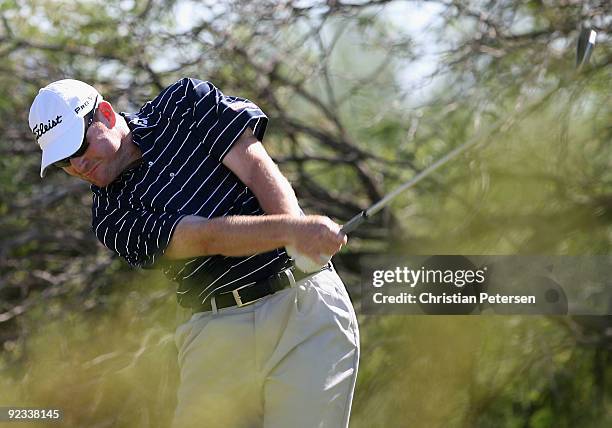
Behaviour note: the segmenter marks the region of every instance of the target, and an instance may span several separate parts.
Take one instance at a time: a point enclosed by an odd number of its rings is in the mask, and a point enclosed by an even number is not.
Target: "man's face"
[[[86,138],[89,145],[87,149],[82,156],[74,158],[70,160],[70,166],[62,168],[68,174],[82,179],[99,187],[104,187],[111,183],[121,172],[123,166],[119,150],[121,146],[121,137],[116,131],[116,127],[109,126],[109,122],[100,111],[97,111],[93,122],[86,132]]]

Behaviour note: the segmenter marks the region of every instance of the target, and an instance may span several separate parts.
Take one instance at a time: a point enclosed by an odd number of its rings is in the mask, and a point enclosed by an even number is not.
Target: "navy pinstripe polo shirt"
[[[208,218],[233,215],[264,215],[263,211],[253,193],[222,163],[222,159],[248,126],[261,142],[268,119],[255,104],[243,98],[226,96],[211,83],[189,78],[185,78],[164,89],[156,98],[148,102],[136,114],[122,113],[131,129],[133,141],[142,150],[143,160],[137,167],[123,172],[114,182],[103,188],[93,186],[92,227],[99,240],[133,266],[146,268],[161,267],[168,278],[178,282],[177,299],[182,306],[194,307],[210,297],[213,292],[225,292],[265,278],[290,266],[290,261],[283,248],[247,257],[207,256],[178,261],[160,260],[180,219],[187,215],[196,215]]]

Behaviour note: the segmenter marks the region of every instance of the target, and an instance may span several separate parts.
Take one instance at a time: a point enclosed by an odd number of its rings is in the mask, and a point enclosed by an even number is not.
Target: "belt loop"
[[[213,314],[217,314],[218,312],[216,301],[216,296],[213,295],[211,298],[211,305]]]
[[[295,287],[296,283],[295,279],[291,270],[292,269],[286,269],[285,272],[287,276],[289,279],[291,287]]]

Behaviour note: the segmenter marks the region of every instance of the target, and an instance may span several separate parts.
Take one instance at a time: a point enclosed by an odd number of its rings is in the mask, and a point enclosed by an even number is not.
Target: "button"
[[[152,160],[151,162],[150,160],[148,163],[149,166],[152,166],[153,164]]]
[[[170,177],[174,177],[175,175],[176,174],[172,172],[168,175],[170,175]]]

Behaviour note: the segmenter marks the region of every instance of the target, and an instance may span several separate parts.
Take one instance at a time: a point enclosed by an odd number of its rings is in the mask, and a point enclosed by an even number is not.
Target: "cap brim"
[[[76,121],[61,137],[57,138],[50,142],[42,148],[42,157],[40,174],[41,178],[45,176],[46,171],[49,166],[58,161],[66,158],[78,151],[83,141],[85,125],[83,119]]]

